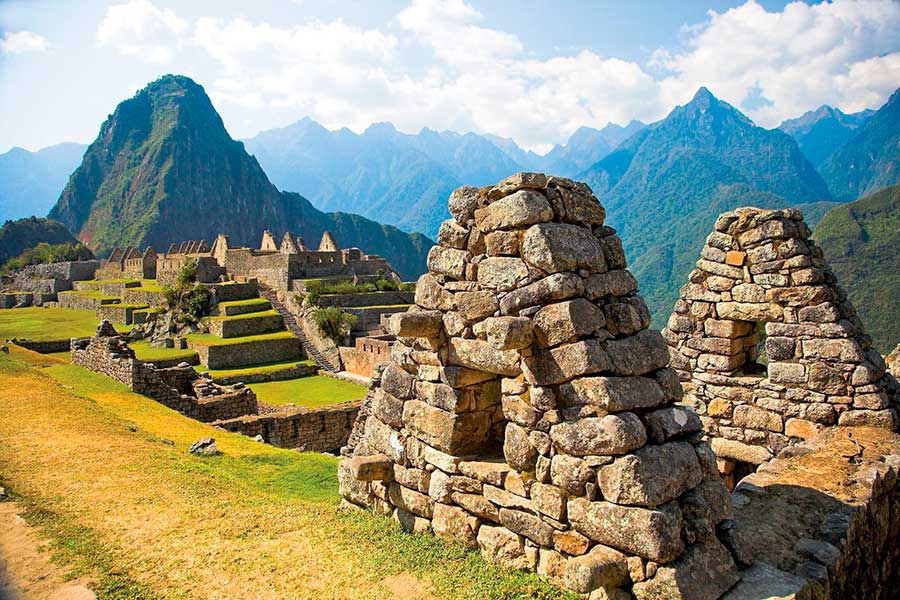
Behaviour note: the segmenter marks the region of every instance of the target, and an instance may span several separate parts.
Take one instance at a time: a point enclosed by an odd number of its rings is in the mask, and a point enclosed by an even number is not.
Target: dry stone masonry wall
[[[427,530],[479,549],[485,558],[518,568],[535,570],[561,585],[596,598],[697,598],[718,598],[741,577],[730,554],[715,535],[717,525],[730,513],[730,501],[710,448],[701,439],[701,422],[691,409],[676,405],[683,395],[662,335],[649,329],[649,316],[614,230],[604,225],[605,212],[587,185],[560,178],[522,172],[489,189],[460,188],[450,196],[451,219],[444,223],[428,259],[429,272],[418,280],[415,309],[392,316],[392,327],[398,338],[391,359],[369,394],[339,470],[340,492],[347,502],[393,516],[412,531]]]
[[[791,443],[813,437],[825,427],[836,425],[864,425],[895,429],[897,422],[892,380],[879,353],[873,349],[852,306],[822,256],[798,210],[765,210],[746,208],[720,215],[664,331],[670,348],[671,360],[686,391],[686,401],[699,410],[717,456],[727,460],[726,469],[733,463],[762,464]]]

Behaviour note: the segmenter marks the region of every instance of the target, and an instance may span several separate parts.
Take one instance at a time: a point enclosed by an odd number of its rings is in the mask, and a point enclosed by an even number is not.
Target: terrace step
[[[301,327],[297,323],[295,315],[288,310],[279,300],[275,291],[266,287],[260,286],[260,295],[269,301],[274,308],[282,317],[285,325],[290,333],[294,335],[299,341],[307,355],[314,360],[319,367],[330,372],[336,372],[340,369],[330,361],[311,343]]]
[[[299,341],[289,331],[226,339],[204,334],[188,336],[188,347],[198,353],[201,363],[211,370],[246,366],[262,363],[295,360],[301,359],[301,347]]]
[[[233,316],[268,311],[272,310],[272,306],[270,302],[263,298],[254,298],[254,299],[223,302],[218,303],[215,312],[215,316]]]
[[[211,317],[205,320],[211,334],[221,338],[235,338],[256,335],[285,330],[284,320],[279,313],[274,310],[259,312],[228,316]]]

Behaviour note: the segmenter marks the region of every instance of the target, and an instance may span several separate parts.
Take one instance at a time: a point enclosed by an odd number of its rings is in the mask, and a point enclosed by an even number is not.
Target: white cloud
[[[793,1],[780,12],[769,12],[752,0],[720,14],[710,10],[708,21],[700,27],[691,27],[685,51],[658,50],[649,64],[665,71],[661,84],[662,102],[669,106],[687,100],[700,85],[705,85],[715,94],[742,109],[761,126],[775,126],[783,120],[828,103],[849,111],[880,105],[900,82],[900,3],[893,0],[840,0],[812,5]],[[747,101],[753,93],[762,97],[762,102]]]
[[[180,37],[188,25],[170,9],[160,9],[147,0],[131,0],[126,3],[110,6],[97,30],[97,41],[102,46],[110,45],[114,47],[123,55],[136,57],[154,64],[162,64],[171,60],[180,44]]]
[[[644,63],[599,55],[591,50],[555,51],[557,55],[536,60],[527,44],[514,33],[491,27],[480,12],[464,0],[414,0],[383,28],[363,28],[340,19],[284,25],[242,19],[201,18],[189,24],[169,9],[159,9],[148,0],[135,0],[111,7],[97,31],[98,42],[116,47],[120,52],[158,63],[172,59],[175,49],[202,55],[202,81],[224,113],[272,123],[272,112],[290,119],[308,115],[331,128],[347,126],[358,131],[376,121],[391,121],[404,132],[424,127],[489,132],[512,138],[530,149],[565,140],[579,125],[602,127],[608,122],[649,121],[663,117],[674,105],[687,102],[701,84],[768,127],[827,102],[850,112],[880,105],[900,81],[900,4],[892,0],[838,0],[813,6],[794,1],[779,12],[768,12],[753,0],[720,14],[711,10],[704,22],[684,24],[678,47],[657,49]],[[255,132],[241,125],[243,135]]]
[[[50,43],[46,38],[36,33],[29,31],[19,31],[17,32],[6,32],[0,40],[0,53],[9,54],[20,54],[32,52],[44,52],[50,49]]]

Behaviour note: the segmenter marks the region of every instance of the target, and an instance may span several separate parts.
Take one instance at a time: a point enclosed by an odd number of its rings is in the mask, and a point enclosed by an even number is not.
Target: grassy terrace
[[[107,295],[98,290],[85,290],[81,291],[72,290],[68,291],[60,292],[59,295],[74,295],[98,299],[102,301],[120,301],[120,297]]]
[[[252,298],[250,299],[222,302],[218,303],[218,307],[236,306],[240,306],[269,305],[269,301],[264,298]]]
[[[325,376],[317,375],[298,379],[251,384],[250,386],[260,401],[272,405],[279,405],[292,404],[312,408],[364,398],[367,387]]]
[[[46,356],[37,355],[14,347],[10,355],[0,354],[0,481],[25,508],[24,518],[42,531],[54,560],[70,567],[72,577],[84,576],[101,598],[131,599],[236,598],[399,598],[403,599],[574,598],[531,575],[503,570],[485,563],[478,554],[426,535],[406,535],[389,519],[366,513],[339,511],[335,470],[338,459],[322,454],[282,450],[191,420],[106,378]],[[188,453],[189,444],[204,436],[214,436],[223,455],[201,458]]]
[[[38,341],[65,339],[73,337],[88,337],[95,333],[98,321],[94,311],[56,308],[28,307],[24,308],[0,310],[0,339],[19,338],[27,338]],[[119,331],[128,330],[129,327],[116,325]]]
[[[206,317],[207,320],[229,321],[245,319],[251,319],[260,317],[279,316],[278,312],[274,310],[267,310],[258,312],[246,313],[237,315],[223,316],[216,316]]]
[[[290,360],[286,361],[281,361],[266,363],[231,369],[224,369],[208,370],[208,372],[213,378],[222,377],[229,377],[253,374],[258,373],[272,373],[292,368],[298,365],[313,365],[316,363],[312,360]]]
[[[130,342],[130,347],[134,350],[137,359],[146,361],[163,360],[173,360],[177,359],[186,360],[194,357],[198,354],[191,349],[168,348],[163,347],[161,348],[151,346],[149,341]]]
[[[287,331],[273,333],[233,338],[221,338],[208,334],[192,334],[188,336],[189,342],[207,346],[238,345],[248,342],[273,340],[293,337],[292,333]]]

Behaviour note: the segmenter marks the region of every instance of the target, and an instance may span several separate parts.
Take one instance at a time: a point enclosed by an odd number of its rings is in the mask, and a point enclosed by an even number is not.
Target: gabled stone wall
[[[718,598],[741,577],[728,550],[716,539],[716,527],[730,512],[729,494],[718,474],[713,453],[701,439],[699,418],[691,409],[675,405],[683,395],[662,337],[648,328],[649,316],[614,230],[603,225],[605,212],[586,185],[565,179],[523,172],[487,189],[459,188],[450,197],[451,220],[444,222],[416,291],[416,308],[390,319],[399,341],[392,347],[392,360],[372,388],[339,469],[340,492],[347,502],[392,516],[414,532],[432,528],[436,534],[479,549],[486,559],[538,572],[571,589],[601,598],[665,598]]]
[[[789,444],[815,436],[824,427],[835,425],[868,425],[894,429],[898,420],[890,375],[886,374],[884,360],[872,346],[854,309],[823,258],[798,210],[766,210],[746,208],[722,214],[716,224],[663,332],[669,344],[672,362],[687,393],[686,401],[700,412],[716,454],[727,460],[755,464],[765,462]],[[757,360],[763,350],[767,360]]]

